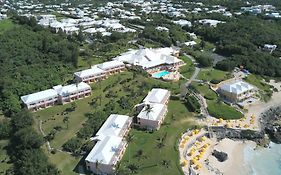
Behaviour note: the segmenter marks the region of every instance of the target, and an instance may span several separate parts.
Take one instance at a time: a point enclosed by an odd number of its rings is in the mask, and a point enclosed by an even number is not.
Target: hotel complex
[[[96,143],[94,147],[85,159],[86,163],[87,170],[88,170],[96,174],[114,174],[116,164],[120,161],[124,154],[127,146],[127,141],[126,143],[125,137],[128,133],[131,127],[132,120],[131,117],[123,115],[111,114],[102,126],[93,139]]]
[[[137,106],[137,110],[139,113],[137,116],[137,125],[138,125],[142,128],[144,128],[152,130],[156,130],[160,129],[160,127],[167,113],[167,104],[170,96],[170,92],[167,90],[163,89],[153,88],[148,94],[145,98],[142,103]]]
[[[165,75],[172,73],[177,73],[178,68],[185,64],[182,60],[177,58],[178,54],[179,56],[179,51],[172,48],[166,48],[152,49],[144,48],[146,49],[132,50],[131,50],[113,59],[139,67],[147,72],[152,75],[152,77],[156,78],[160,78]],[[153,76],[155,74],[159,74],[159,72],[162,76]],[[160,73],[162,72],[165,71],[165,73],[164,74]]]

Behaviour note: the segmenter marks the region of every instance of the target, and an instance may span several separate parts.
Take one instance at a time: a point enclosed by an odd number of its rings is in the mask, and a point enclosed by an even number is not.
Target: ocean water
[[[281,175],[281,144],[276,144],[271,142],[268,148],[258,148],[254,151],[251,147],[247,147],[244,149],[244,153],[245,165],[250,168],[248,172],[247,170],[247,174],[252,175]]]

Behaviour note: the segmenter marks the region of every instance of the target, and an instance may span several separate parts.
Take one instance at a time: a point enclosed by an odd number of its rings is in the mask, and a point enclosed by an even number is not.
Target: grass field
[[[210,100],[217,100],[218,97],[216,93],[212,90],[211,90],[207,84],[202,84],[194,82],[192,83],[192,87],[193,87],[202,95],[207,99]]]
[[[222,118],[226,120],[229,119],[239,119],[243,117],[243,114],[228,105],[225,104],[221,102],[218,103],[213,101],[208,101],[208,110],[211,116],[218,118]]]
[[[177,141],[181,134],[187,129],[194,126],[193,116],[180,101],[170,100],[168,106],[169,111],[165,119],[164,123],[161,127],[159,131],[151,133],[134,129],[129,132],[133,135],[133,141],[129,145],[126,150],[126,152],[121,162],[120,168],[121,174],[129,174],[127,166],[130,164],[135,164],[140,166],[138,172],[135,174],[142,175],[160,175],[183,174],[180,167],[177,146]],[[163,136],[167,134],[164,144],[165,146],[160,149],[157,146],[158,138]],[[162,160],[167,160],[171,162],[168,168],[167,168],[162,165]],[[143,154],[140,158],[136,156],[138,150],[143,150]]]
[[[207,68],[209,69],[202,69],[199,74],[197,78],[198,79],[206,81],[216,80],[220,80],[220,81],[224,80],[228,78],[227,72],[211,68]]]
[[[260,76],[252,74],[251,74],[247,76],[244,80],[249,83],[255,86],[261,90],[266,90],[264,91],[270,90],[270,86],[267,84],[262,82],[262,78]]]
[[[183,75],[186,79],[187,77],[187,79],[191,77],[195,70],[195,67],[190,59],[185,56],[181,56],[180,59],[181,59],[187,64],[179,68],[181,69],[179,70],[182,76]]]
[[[6,152],[6,149],[5,148],[8,144],[8,140],[0,140],[0,162],[1,160],[0,167],[0,172],[5,172],[7,170],[13,165],[11,164],[6,163],[9,161],[9,158]],[[0,173],[1,174],[3,173]]]
[[[71,104],[61,105],[56,106],[34,113],[36,123],[34,126],[38,131],[39,120],[43,120],[42,128],[47,135],[49,133],[57,126],[63,127],[61,131],[57,132],[54,139],[50,142],[52,147],[59,149],[61,149],[63,144],[71,138],[76,137],[76,133],[82,128],[87,119],[84,114],[87,113],[92,113],[96,110],[105,110],[105,105],[112,101],[115,104],[114,109],[110,112],[121,114],[130,114],[132,107],[140,102],[146,95],[149,90],[154,87],[159,87],[168,89],[172,91],[172,94],[179,93],[179,86],[177,83],[165,82],[146,77],[141,74],[138,74],[134,76],[132,72],[126,71],[125,72],[111,76],[107,79],[98,83],[91,84],[92,90],[92,96],[87,98],[76,101],[77,106],[75,110],[65,115],[63,111],[71,106]],[[62,175],[68,175],[75,174],[73,170],[81,159],[81,157],[76,158],[66,153],[58,152],[55,154],[47,154],[50,160],[50,162],[56,165],[62,173]],[[119,106],[118,101],[121,97],[127,97],[130,105],[124,109]],[[101,105],[94,107],[89,104],[96,97],[101,96]],[[62,122],[65,116],[69,117],[68,129],[66,123]],[[180,115],[185,115],[187,111],[179,111]],[[133,98],[132,99],[132,94],[140,94]],[[106,97],[110,94],[115,96],[111,97]],[[47,152],[45,145],[43,149]]]
[[[0,34],[1,34],[5,31],[11,29],[14,25],[12,21],[7,19],[5,20],[1,20],[0,23]]]

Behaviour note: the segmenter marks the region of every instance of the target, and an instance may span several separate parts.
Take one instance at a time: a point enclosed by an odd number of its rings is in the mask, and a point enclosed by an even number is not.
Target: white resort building
[[[77,84],[72,84],[64,86],[60,85],[52,87],[57,91],[58,95],[58,101],[60,104],[64,104],[70,102],[75,101],[75,100],[87,97],[91,95],[91,87],[87,84],[83,82],[81,82]]]
[[[131,117],[123,115],[111,114],[97,133],[93,140],[97,141],[97,142],[86,158],[86,169],[96,174],[114,174],[116,164],[120,161],[124,154],[127,146],[127,143],[124,137],[126,136],[130,129],[132,121]]]
[[[236,103],[244,101],[252,97],[256,94],[256,90],[255,87],[241,80],[236,81],[228,82],[221,85],[220,86],[218,89],[218,94],[219,92],[220,96],[229,101],[232,102]]]
[[[146,48],[145,49],[133,50],[127,52],[113,59],[116,60],[131,64],[132,65],[139,66],[143,69],[147,71],[154,70],[169,68],[173,68],[184,64],[184,62],[176,57],[177,56],[178,56],[178,51],[171,48],[150,49]],[[175,55],[177,55],[176,56],[172,56]]]
[[[74,75],[75,79],[79,82],[91,83],[94,82],[108,78],[107,77],[107,75],[105,71],[99,68],[95,65],[96,66],[93,66],[89,69],[83,70],[79,72],[75,72]]]
[[[42,91],[27,95],[21,97],[21,99],[24,104],[26,108],[31,110],[34,111],[51,106],[55,105],[56,104],[58,100],[58,96],[57,91],[56,91],[53,89],[50,89]]]
[[[109,62],[105,62],[97,65],[96,66],[106,72],[107,76],[108,75],[119,73],[125,70],[125,64],[123,62],[119,61],[107,61]]]
[[[138,105],[136,108],[139,113],[137,116],[137,125],[138,125],[142,128],[144,128],[152,130],[158,130],[163,122],[168,110],[167,109],[167,105],[170,95],[170,91],[164,89],[160,89],[156,88],[150,91],[143,101],[143,103]]]

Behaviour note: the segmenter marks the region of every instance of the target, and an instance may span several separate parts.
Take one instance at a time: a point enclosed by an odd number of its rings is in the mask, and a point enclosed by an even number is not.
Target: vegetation
[[[227,105],[222,102],[215,102],[212,101],[208,102],[208,110],[211,116],[218,118],[229,119],[239,119],[243,117],[243,115],[242,113]]]
[[[237,19],[229,21],[223,25],[219,25],[215,28],[204,27],[200,27],[200,26],[195,29],[197,33],[203,36],[205,40],[216,44],[216,52],[231,58],[218,62],[216,67],[222,70],[228,71],[233,69],[235,66],[242,65],[251,72],[256,74],[277,77],[281,77],[281,72],[279,68],[281,65],[281,60],[279,59],[280,53],[280,48],[275,50],[272,54],[261,50],[264,44],[275,44],[279,45],[281,44],[279,39],[281,26],[278,22],[264,20],[254,16],[243,15]]]
[[[185,100],[185,104],[189,110],[191,112],[195,112],[200,113],[200,107],[201,107],[199,103],[195,97],[191,95],[188,95]]]
[[[197,62],[203,67],[211,67],[213,64],[213,58],[208,55],[209,54],[204,53],[200,54],[200,55],[196,57]]]
[[[126,149],[126,152],[121,162],[118,172],[125,175],[131,173],[128,165],[140,165],[137,169],[136,174],[141,175],[164,174],[183,174],[181,168],[178,156],[177,142],[182,132],[193,125],[193,120],[192,115],[187,109],[183,103],[177,100],[170,100],[168,104],[168,113],[163,124],[159,130],[152,133],[147,132],[135,129],[132,129],[130,132],[134,137],[133,141],[129,143],[130,150],[130,154],[128,149]],[[142,152],[142,156],[136,156],[141,148]]]

